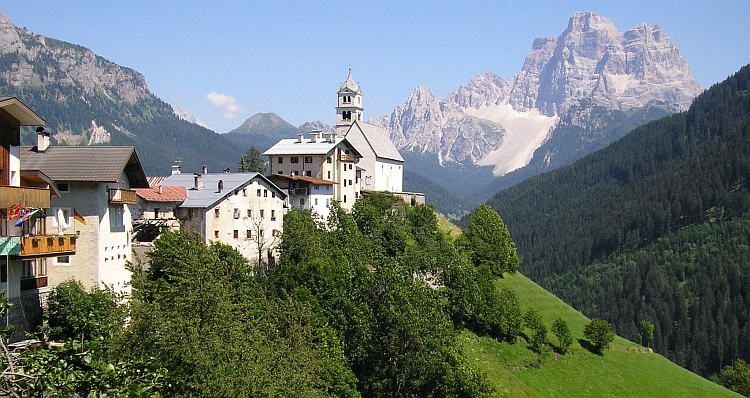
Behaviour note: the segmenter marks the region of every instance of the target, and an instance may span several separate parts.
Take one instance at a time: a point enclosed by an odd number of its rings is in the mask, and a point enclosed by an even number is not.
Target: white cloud
[[[205,97],[215,106],[224,108],[223,116],[228,119],[236,117],[240,113],[246,111],[243,107],[236,103],[236,101],[234,97],[228,95],[215,92],[211,92]]]

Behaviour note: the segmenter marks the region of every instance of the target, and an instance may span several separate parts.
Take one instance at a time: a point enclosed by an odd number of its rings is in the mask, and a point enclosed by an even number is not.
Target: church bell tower
[[[336,132],[339,137],[344,136],[354,121],[363,121],[362,92],[358,85],[352,77],[351,70],[349,66],[349,73],[347,78],[338,91],[338,102],[336,108]]]

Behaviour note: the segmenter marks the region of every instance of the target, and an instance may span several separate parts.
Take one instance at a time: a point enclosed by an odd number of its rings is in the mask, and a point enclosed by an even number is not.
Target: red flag
[[[75,208],[73,210],[74,212],[73,217],[74,215],[74,219],[81,223],[81,224],[86,225],[86,222],[84,218],[77,212]]]
[[[12,204],[10,208],[7,217],[8,221],[16,217],[21,215],[22,204]]]

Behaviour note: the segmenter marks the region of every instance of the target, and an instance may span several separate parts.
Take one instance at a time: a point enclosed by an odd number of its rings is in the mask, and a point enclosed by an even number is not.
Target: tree
[[[734,364],[735,365],[725,367],[721,372],[719,379],[721,385],[729,389],[742,395],[750,397],[750,365],[742,359],[737,359]]]
[[[527,328],[530,329],[530,334],[528,338],[531,348],[541,354],[545,353],[547,346],[547,327],[537,309],[530,308],[524,316],[524,323]]]
[[[559,349],[562,354],[565,354],[569,347],[572,343],[573,339],[566,321],[559,317],[552,323],[551,329],[552,333],[557,337],[559,344]]]
[[[654,337],[654,326],[652,322],[648,320],[642,320],[639,325],[639,337],[643,345],[644,340],[647,347],[651,347],[649,345],[650,341],[652,341]]]
[[[463,232],[460,241],[462,248],[476,266],[487,265],[495,276],[502,277],[503,273],[515,273],[520,265],[520,260],[517,254],[515,244],[511,239],[510,234],[500,215],[486,204],[482,204],[474,210],[470,218],[468,229]]]
[[[262,174],[266,172],[266,161],[259,150],[252,145],[239,160],[239,172],[257,172]]]
[[[584,336],[593,346],[598,353],[613,340],[615,335],[612,325],[603,319],[593,318],[589,324],[584,327]]]
[[[251,235],[249,238],[255,247],[257,255],[257,269],[261,272],[267,274],[272,265],[274,257],[269,253],[274,251],[279,241],[280,233],[276,230],[269,231],[268,214],[264,214],[264,210],[258,209],[253,206],[252,215],[245,220],[244,223]],[[266,254],[267,261],[263,261],[264,254]]]

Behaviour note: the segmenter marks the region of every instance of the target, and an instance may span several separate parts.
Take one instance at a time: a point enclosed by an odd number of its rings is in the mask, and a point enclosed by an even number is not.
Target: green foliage
[[[488,266],[495,276],[502,277],[504,273],[515,273],[519,266],[520,261],[516,253],[515,243],[511,239],[508,230],[499,214],[488,205],[484,204],[476,208],[470,217],[468,229],[461,236],[462,248],[476,266]]]
[[[595,350],[599,352],[610,343],[611,343],[615,335],[612,325],[608,322],[602,319],[594,318],[589,324],[585,326],[583,332],[584,336],[592,345]]]
[[[720,384],[733,391],[750,398],[750,365],[742,359],[738,359],[732,366],[728,366],[723,369],[722,370],[719,378]]]
[[[530,331],[527,339],[531,348],[542,355],[546,350],[548,342],[547,335],[547,327],[538,310],[531,308],[525,313],[523,320],[525,325]]]
[[[573,338],[570,331],[566,321],[562,318],[558,316],[552,324],[551,328],[551,332],[557,337],[559,346],[558,346],[560,353],[565,354],[573,342]]]
[[[44,314],[45,324],[47,328],[48,337],[58,341],[71,339],[95,341],[108,340],[117,334],[123,326],[126,313],[124,307],[119,304],[120,298],[110,290],[104,289],[92,288],[90,292],[86,292],[81,283],[71,279],[61,283],[50,292],[47,299],[47,309]]]
[[[642,320],[639,325],[639,339],[643,345],[644,340],[647,346],[649,345],[649,342],[653,340],[654,336],[654,326],[652,322],[648,320]]]
[[[502,214],[524,260],[522,272],[590,317],[599,317],[611,322],[624,337],[637,341],[640,320],[649,319],[654,323],[653,341],[648,345],[674,362],[704,376],[714,374],[736,358],[750,359],[750,345],[744,343],[750,335],[747,297],[750,266],[747,237],[750,202],[747,176],[750,172],[750,116],[746,111],[750,106],[750,67],[745,67],[724,82],[714,86],[697,98],[689,110],[642,126],[608,147],[562,169],[541,175],[505,190],[490,202],[493,208]]]
[[[238,171],[241,172],[252,172],[265,173],[267,168],[265,159],[260,152],[255,146],[251,146],[251,147],[247,149],[242,157],[240,157]]]

